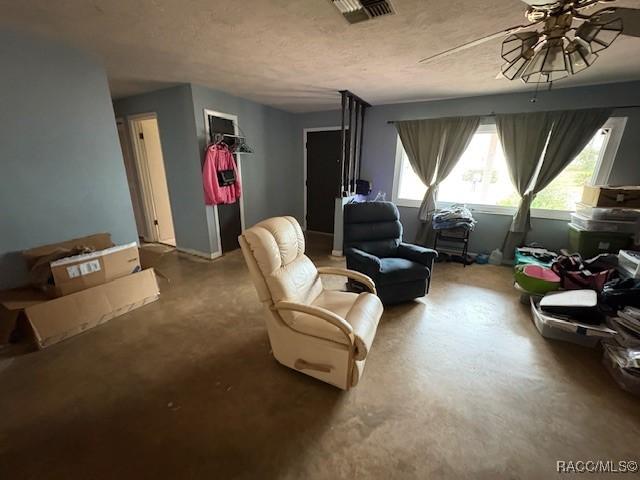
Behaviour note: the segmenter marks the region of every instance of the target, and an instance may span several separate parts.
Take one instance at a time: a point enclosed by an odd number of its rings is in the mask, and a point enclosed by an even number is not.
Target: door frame
[[[205,108],[203,110],[205,133],[205,144],[209,146],[210,138],[210,129],[208,120],[208,116],[210,115],[232,121],[234,128],[234,135],[239,135],[239,123],[238,116],[234,114],[230,114]],[[221,231],[217,204],[212,206],[206,206],[212,208],[214,220],[216,228],[217,245],[218,247],[217,251],[212,253],[212,257],[216,257],[222,255]],[[241,231],[245,231],[244,190],[239,200]],[[236,161],[239,180],[243,185],[242,172],[242,162],[241,160],[242,154],[234,154]]]
[[[135,177],[133,180],[133,185],[129,187],[132,200],[132,206],[135,214],[137,210],[142,219],[141,232],[138,226],[138,219],[136,219],[136,228],[138,232],[138,237],[144,239],[148,238],[146,216],[144,209],[137,162],[132,142],[130,129],[126,117],[121,116],[116,118],[116,124],[119,138],[121,125],[124,136],[120,139],[123,152],[123,157],[129,156],[132,165],[135,171]],[[127,162],[126,158],[123,158],[125,165]],[[133,187],[134,191],[130,191]]]
[[[303,128],[303,209],[304,207],[303,216],[303,224],[302,229],[306,231],[307,227],[307,156],[307,134],[310,132],[314,132],[331,131],[342,130],[342,126],[328,126],[326,127],[317,127]],[[334,200],[339,197],[335,196]],[[344,130],[348,130],[347,126]]]
[[[146,227],[146,235],[142,238],[148,242],[159,243],[159,238],[157,226],[152,220],[156,218],[155,209],[155,203],[153,199],[153,190],[146,151],[142,144],[136,131],[137,122],[144,120],[154,120],[158,123],[158,117],[155,111],[127,116],[126,118],[129,134],[133,149],[133,154],[138,175],[140,191],[141,192],[143,213]],[[162,142],[160,137],[160,144],[162,150]],[[164,161],[164,152],[163,154],[163,163]],[[166,180],[166,171],[165,173],[165,182]]]

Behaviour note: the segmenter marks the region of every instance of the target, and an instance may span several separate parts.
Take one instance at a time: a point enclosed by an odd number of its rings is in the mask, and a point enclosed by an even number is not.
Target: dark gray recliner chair
[[[344,249],[348,269],[359,271],[371,277],[375,283],[379,296],[384,304],[392,304],[407,301],[424,296],[427,292],[434,260],[438,253],[434,250],[402,242],[402,228],[397,207],[391,202],[348,203],[344,209]]]

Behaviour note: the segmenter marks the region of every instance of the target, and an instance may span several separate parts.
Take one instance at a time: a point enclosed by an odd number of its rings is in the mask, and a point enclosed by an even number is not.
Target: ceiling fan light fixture
[[[585,21],[576,29],[575,36],[586,43],[589,47],[592,53],[596,53],[609,47],[623,31],[623,23],[620,17],[608,18],[597,16],[593,16]]]
[[[564,48],[563,39],[547,40],[541,48],[537,50],[530,62],[521,75],[522,80],[526,83],[539,83],[554,82],[570,75],[568,61]]]
[[[504,77],[510,80],[514,80],[516,78],[521,75],[524,70],[529,64],[530,60],[522,56],[517,58],[513,61],[509,63],[505,63],[502,67],[501,72]]]
[[[508,36],[503,42],[501,56],[506,62],[501,69],[502,75],[511,81],[521,75],[524,70],[529,64],[531,59],[535,53],[534,48],[538,42],[540,37],[540,33],[528,31],[526,32],[519,32]]]
[[[521,57],[529,59],[534,55],[533,48],[538,42],[540,35],[538,32],[532,31],[534,32],[520,32],[510,35],[503,41],[502,46],[501,57],[507,62],[512,62]]]
[[[592,52],[588,46],[584,42],[579,39],[573,39],[568,45],[566,49],[568,61],[571,73],[572,74],[576,74],[592,65],[598,59],[598,54]]]
[[[510,80],[519,79],[526,83],[551,83],[580,72],[593,65],[599,56],[599,52],[609,47],[621,34],[632,37],[640,37],[640,8],[614,7],[601,9],[588,16],[587,10],[600,4],[613,2],[617,0],[522,0],[530,6],[524,14],[530,23],[515,26],[475,39],[420,60],[419,63],[427,63],[502,37],[500,56],[504,62],[496,79],[504,77]],[[335,1],[381,1],[379,0],[331,0]]]

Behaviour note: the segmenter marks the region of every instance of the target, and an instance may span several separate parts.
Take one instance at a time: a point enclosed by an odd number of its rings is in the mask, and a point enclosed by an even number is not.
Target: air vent
[[[379,17],[394,14],[394,10],[389,0],[332,0],[333,5],[339,10],[349,23],[357,23]]]

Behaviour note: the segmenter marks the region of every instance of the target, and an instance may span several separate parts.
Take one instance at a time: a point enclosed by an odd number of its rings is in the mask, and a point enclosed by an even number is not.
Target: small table
[[[470,229],[463,228],[459,227],[459,228],[435,230],[435,237],[433,246],[433,250],[437,250],[438,241],[443,241],[448,242],[462,244],[462,250],[463,266],[466,267],[467,263],[467,258],[468,246],[470,235]]]

